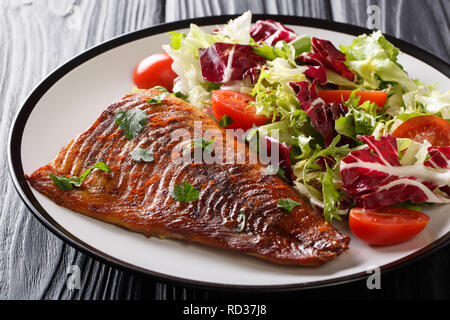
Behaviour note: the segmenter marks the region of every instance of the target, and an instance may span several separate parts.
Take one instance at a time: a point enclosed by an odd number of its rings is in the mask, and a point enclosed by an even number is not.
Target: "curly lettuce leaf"
[[[346,62],[350,69],[358,74],[364,87],[368,89],[378,89],[382,81],[399,83],[408,90],[415,90],[418,84],[404,71],[402,66],[397,61],[397,57],[399,50],[386,40],[381,31],[377,31],[369,35],[362,35],[354,39],[352,45],[348,46],[341,46],[341,51],[345,53],[346,57]]]
[[[342,220],[339,214],[340,210],[340,193],[336,188],[333,177],[334,173],[332,169],[326,164],[326,173],[322,175],[321,179],[324,208],[323,212],[325,220],[330,223],[333,219]]]

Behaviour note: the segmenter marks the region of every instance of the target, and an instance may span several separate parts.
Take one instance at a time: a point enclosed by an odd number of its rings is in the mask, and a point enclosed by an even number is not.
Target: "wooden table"
[[[1,149],[0,158],[0,299],[222,299],[232,297],[297,298],[450,298],[450,246],[408,266],[382,275],[382,290],[368,290],[364,281],[328,288],[278,294],[261,295],[211,291],[175,286],[149,277],[145,277],[98,262],[66,244],[46,229],[31,215],[17,195],[9,176],[6,158],[7,135],[14,115],[32,89],[53,70],[72,57],[88,48],[121,34],[165,22],[188,18],[224,14],[237,14],[249,9],[256,13],[265,13],[315,17],[366,26],[368,4],[377,4],[381,10],[381,25],[384,32],[413,43],[449,62],[450,58],[450,30],[449,26],[450,2],[445,0],[386,1],[328,0],[319,1],[307,0],[233,0],[168,0],[162,1],[152,0],[1,0],[0,5],[0,142]],[[81,270],[81,290],[68,290],[66,286],[67,276],[66,270],[69,265],[78,265]]]

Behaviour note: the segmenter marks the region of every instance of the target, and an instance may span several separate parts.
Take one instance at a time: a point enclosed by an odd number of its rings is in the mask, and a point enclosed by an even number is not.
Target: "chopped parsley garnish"
[[[137,147],[130,153],[133,160],[137,161],[135,162],[139,162],[143,161],[146,162],[150,162],[154,160],[154,157],[152,152],[150,152],[150,150],[143,148],[139,148]]]
[[[243,209],[241,209],[240,212],[240,214],[238,218],[238,222],[240,219],[240,221],[236,230],[238,232],[242,232],[244,230],[246,222],[246,217]]]
[[[206,150],[212,152],[215,150],[213,148],[212,150],[212,145],[215,141],[215,139],[214,139],[207,141],[205,139],[201,138],[202,139],[197,139],[195,140],[190,144],[191,148],[195,148],[198,147],[204,150]],[[190,149],[186,150],[189,151],[189,150]]]
[[[162,92],[156,96],[152,98],[147,101],[148,104],[158,104],[162,103],[163,99],[171,94],[171,93],[167,91],[167,89],[161,86],[157,86],[151,89],[156,89]]]
[[[274,175],[278,173],[279,169],[271,165],[268,165],[265,170],[265,174],[268,175]]]
[[[194,201],[199,199],[199,190],[198,190],[188,182],[182,182],[181,185],[175,185],[173,190],[171,194],[171,197],[175,199],[179,202],[185,202],[183,203]]]
[[[221,83],[215,83],[207,81],[205,81],[200,84],[204,87],[203,88],[209,92],[220,89],[221,85]]]
[[[290,181],[287,179],[285,170],[281,167],[279,167],[277,168],[271,165],[268,165],[265,170],[265,174],[268,175],[272,175],[279,174],[277,175],[285,181],[288,182]]]
[[[280,199],[277,203],[277,207],[283,208],[284,209],[290,212],[292,212],[293,208],[301,204],[289,198],[286,199]]]
[[[186,95],[180,92],[173,92],[175,93],[171,93],[176,97],[179,98],[187,102],[188,96],[189,95]]]
[[[225,127],[232,124],[235,121],[228,115],[224,115],[219,122],[219,126],[221,127]]]
[[[101,162],[97,162],[95,165],[89,168],[79,177],[74,177],[68,178],[65,176],[55,176],[54,174],[50,173],[49,175],[55,184],[61,189],[65,191],[67,191],[71,190],[75,187],[80,187],[82,183],[87,177],[91,172],[92,170],[97,169],[106,172],[111,172],[111,170],[105,163]]]
[[[127,139],[130,140],[137,136],[140,132],[147,121],[147,113],[139,108],[133,108],[126,111],[122,111],[115,114],[115,123],[118,124],[123,131]]]

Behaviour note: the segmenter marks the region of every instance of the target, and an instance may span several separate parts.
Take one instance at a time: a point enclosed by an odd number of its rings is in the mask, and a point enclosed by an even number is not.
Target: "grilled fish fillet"
[[[328,224],[301,199],[292,187],[276,175],[261,175],[264,167],[261,163],[249,164],[249,156],[253,151],[243,142],[219,128],[216,122],[194,107],[172,96],[166,97],[161,104],[152,105],[145,102],[158,94],[158,90],[148,90],[128,96],[107,108],[89,129],[77,137],[61,150],[56,159],[26,177],[33,187],[59,205],[98,219],[150,236],[182,239],[241,252],[282,264],[313,266],[322,264],[334,258],[348,248],[350,239]],[[180,141],[173,141],[171,134],[179,128],[194,134],[194,121],[201,121],[203,133],[209,129],[221,130],[223,137],[216,137],[215,144],[228,142],[228,149],[244,148],[245,163],[237,164],[176,163],[173,153]],[[148,119],[141,132],[133,139],[127,140],[114,119],[115,113],[138,107],[148,113]],[[111,173],[96,170],[92,172],[80,187],[65,191],[56,186],[48,174],[78,176],[98,161],[106,163],[111,169]],[[184,181],[189,182],[200,191],[198,200],[186,203],[179,202],[170,196],[174,187]],[[153,162],[135,162],[129,153],[137,147],[148,148],[154,155]],[[290,212],[277,206],[278,199],[293,199],[301,204]],[[245,216],[245,224],[242,231],[237,229],[242,222],[241,211]]]

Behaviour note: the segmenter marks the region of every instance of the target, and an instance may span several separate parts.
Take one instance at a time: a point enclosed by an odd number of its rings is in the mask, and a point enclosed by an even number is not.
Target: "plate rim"
[[[137,266],[113,257],[93,247],[82,241],[58,224],[40,204],[34,195],[24,176],[24,172],[21,159],[21,146],[23,131],[30,115],[36,105],[50,88],[68,73],[82,64],[105,52],[130,42],[161,33],[189,27],[192,22],[200,26],[222,24],[240,15],[219,15],[187,19],[157,25],[123,34],[101,43],[86,50],[72,58],[58,67],[47,76],[33,89],[17,112],[12,122],[7,145],[7,154],[8,168],[15,188],[25,205],[38,220],[42,224],[57,237],[90,257],[123,270],[135,272],[139,274],[152,277],[170,284],[201,289],[229,291],[264,292],[277,292],[327,287],[361,280],[367,277],[368,273],[362,272],[331,279],[307,282],[276,285],[237,285],[196,280],[169,275]],[[276,20],[285,24],[322,29],[355,36],[373,31],[366,28],[344,23],[321,19],[288,15],[254,14],[251,20],[268,19]],[[450,78],[450,64],[423,49],[401,39],[385,34],[386,38],[402,51],[437,69]],[[445,235],[423,248],[404,257],[379,267],[382,273],[386,273],[415,262],[445,247],[450,244],[450,231]]]

